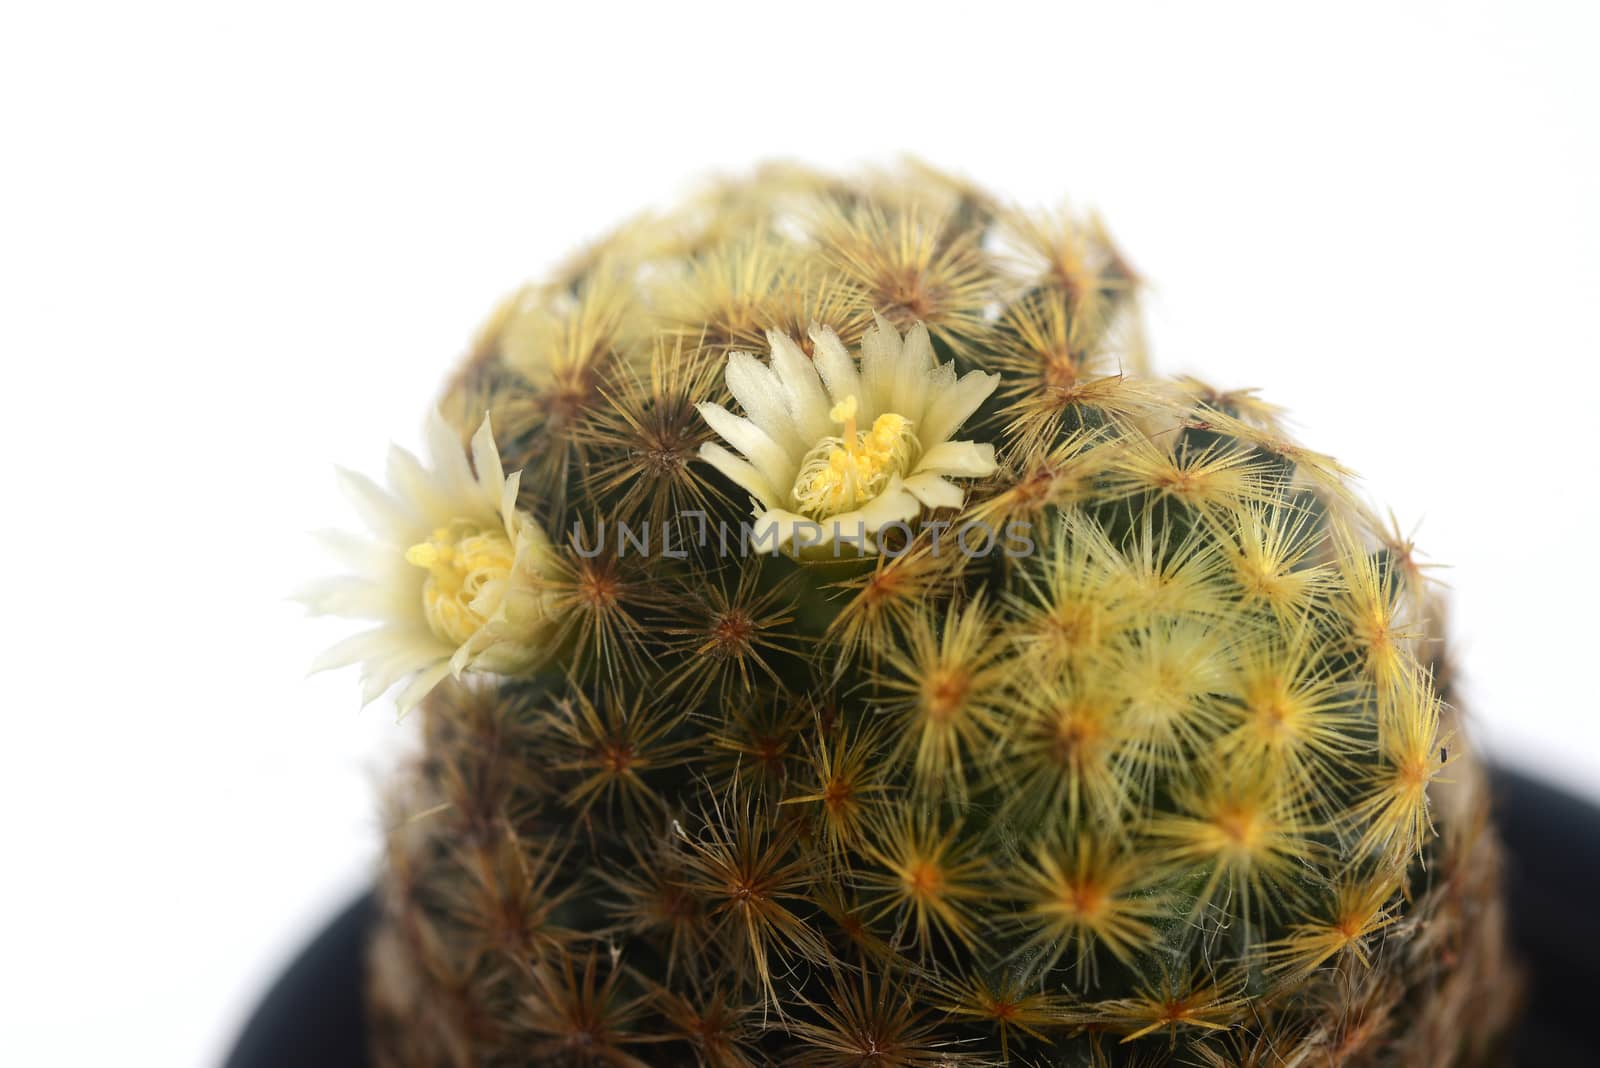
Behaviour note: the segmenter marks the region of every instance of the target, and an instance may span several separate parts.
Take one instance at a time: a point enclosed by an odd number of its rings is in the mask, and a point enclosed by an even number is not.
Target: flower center
[[[440,639],[456,645],[463,644],[485,624],[514,565],[515,549],[503,530],[497,527],[486,529],[469,520],[458,519],[434,531],[430,538],[405,550],[405,561],[428,571],[423,588],[423,608],[429,626]],[[491,597],[483,598],[487,589]]]
[[[905,473],[921,450],[911,421],[895,413],[880,414],[867,431],[857,429],[858,403],[854,395],[835,405],[829,414],[832,420],[843,425],[841,435],[825,437],[806,454],[792,491],[798,511],[813,519],[822,520],[863,506],[881,493],[891,477]]]

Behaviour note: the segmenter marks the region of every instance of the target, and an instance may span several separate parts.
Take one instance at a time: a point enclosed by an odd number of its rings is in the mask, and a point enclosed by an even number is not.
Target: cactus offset
[[[383,1064],[1042,1065],[1488,1064],[1510,1013],[1496,859],[1481,772],[1459,731],[1434,596],[1408,542],[1366,510],[1340,465],[1289,440],[1276,409],[1253,396],[1148,375],[1139,343],[1136,276],[1095,220],[1030,216],[918,167],[850,182],[778,167],[716,189],[677,214],[627,225],[497,311],[447,390],[431,439],[435,471],[399,453],[392,497],[365,481],[354,487],[384,537],[364,581],[319,587],[316,606],[382,621],[326,662],[364,661],[370,696],[400,682],[424,719],[424,750],[396,785],[371,994],[374,1043]]]

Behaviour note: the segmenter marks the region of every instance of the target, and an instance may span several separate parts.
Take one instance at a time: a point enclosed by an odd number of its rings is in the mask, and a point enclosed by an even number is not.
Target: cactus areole
[[[422,725],[422,751],[394,774],[368,1001],[373,1052],[382,1065],[886,1065],[1479,1065],[1493,1060],[1514,999],[1482,773],[1459,724],[1438,598],[1411,542],[1366,505],[1348,470],[1287,436],[1279,409],[1254,394],[1151,373],[1139,342],[1139,277],[1093,216],[1025,213],[953,178],[911,165],[847,181],[788,166],[713,187],[679,211],[629,223],[496,309],[439,400],[422,458],[394,449],[386,483],[343,475],[372,537],[332,539],[347,572],[307,591],[313,608],[373,623],[326,654],[320,666],[360,665],[367,700],[389,694]]]

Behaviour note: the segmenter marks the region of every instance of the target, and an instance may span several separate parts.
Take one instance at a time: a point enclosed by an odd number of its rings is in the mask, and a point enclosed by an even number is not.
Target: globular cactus
[[[1277,410],[1254,395],[1149,375],[1139,343],[1136,276],[1096,220],[1020,213],[953,179],[914,166],[849,182],[782,167],[716,189],[679,213],[631,223],[499,308],[449,385],[429,434],[430,465],[396,450],[387,489],[347,475],[377,541],[337,545],[357,574],[311,591],[316,608],[379,620],[324,661],[364,663],[369,698],[399,684],[403,709],[421,704],[425,746],[395,787],[370,994],[374,1047],[385,1065],[1237,1065],[1478,1065],[1492,1062],[1514,1000],[1482,777],[1457,724],[1436,598],[1408,540],[1365,508],[1340,465],[1289,440]]]

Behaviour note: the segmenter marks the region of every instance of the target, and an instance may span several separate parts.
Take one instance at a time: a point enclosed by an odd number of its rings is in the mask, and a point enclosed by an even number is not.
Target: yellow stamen
[[[515,560],[515,550],[505,532],[497,526],[486,529],[468,520],[456,520],[446,527],[436,529],[428,540],[411,546],[403,553],[406,561],[429,572],[422,591],[424,613],[431,630],[444,641],[460,646],[483,626],[494,607],[485,602],[485,594],[509,577]]]
[[[868,431],[862,433],[856,424],[859,405],[854,394],[834,406],[829,414],[832,421],[843,424],[841,436],[824,438],[806,455],[792,491],[799,511],[814,519],[824,519],[858,508],[878,496],[893,476],[903,474],[912,466],[920,450],[911,422],[898,414],[885,413],[877,417]]]

